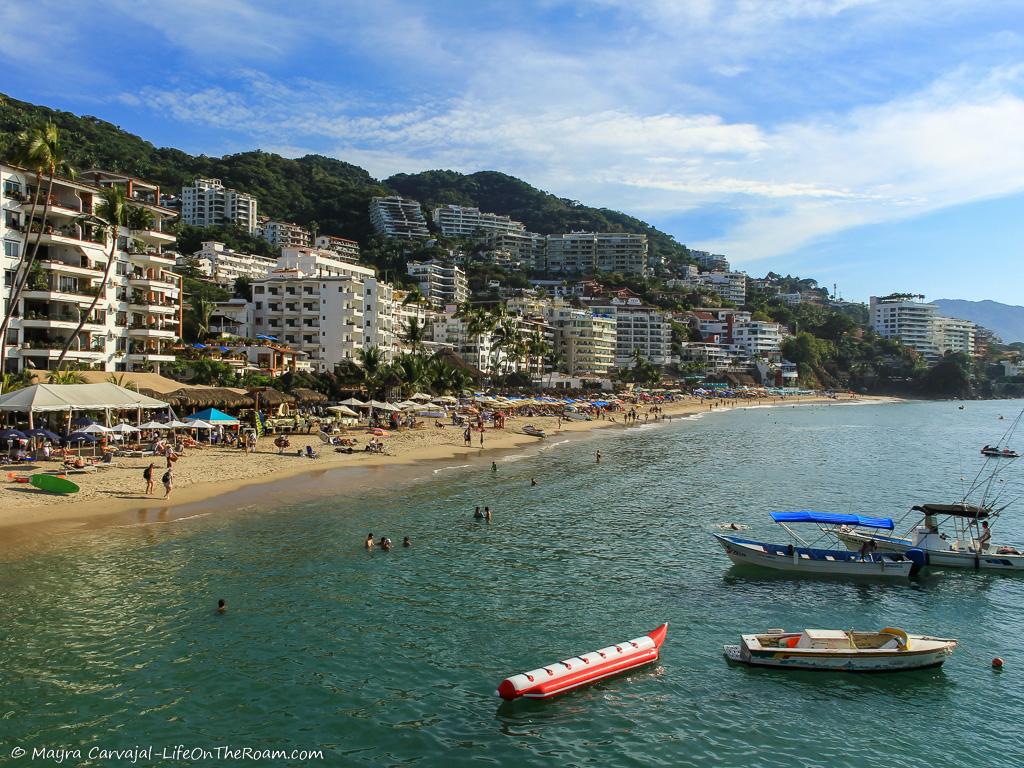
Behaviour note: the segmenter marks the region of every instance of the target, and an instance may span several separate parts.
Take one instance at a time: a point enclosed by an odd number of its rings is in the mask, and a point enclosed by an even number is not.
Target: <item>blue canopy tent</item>
[[[894,521],[890,518],[880,518],[850,514],[819,512],[804,510],[801,511],[771,512],[771,518],[778,523],[811,523],[845,525],[851,525],[872,528],[890,530],[894,530]]]
[[[216,425],[228,426],[240,424],[238,419],[222,412],[215,408],[206,408],[185,418],[186,421],[204,421]]]
[[[272,341],[277,341],[279,340],[275,337],[267,335],[258,335],[255,337],[259,340]]]

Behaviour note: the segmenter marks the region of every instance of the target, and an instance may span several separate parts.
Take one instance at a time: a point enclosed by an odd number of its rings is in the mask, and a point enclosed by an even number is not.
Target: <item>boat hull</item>
[[[868,538],[874,539],[879,551],[898,553],[905,553],[911,549],[919,549],[925,554],[925,562],[928,567],[943,568],[956,568],[982,570],[1024,571],[1024,556],[989,552],[979,553],[968,551],[939,550],[932,548],[915,547],[909,539],[894,537],[876,536],[870,537],[854,532],[837,531],[836,535],[850,550],[858,550]]]
[[[658,660],[661,646],[667,634],[668,624],[663,624],[647,635],[592,652],[560,661],[543,667],[506,678],[498,685],[497,695],[506,700],[550,698],[613,676],[651,664]]]
[[[956,642],[950,642],[937,648],[918,651],[910,650],[888,651],[864,651],[777,649],[751,651],[745,644],[725,646],[725,655],[731,661],[756,666],[795,670],[874,673],[909,671],[940,667],[952,653]]]
[[[851,557],[849,553],[838,550],[809,550],[805,548],[794,548],[792,556],[782,546],[742,539],[738,537],[714,534],[733,563],[743,566],[754,566],[782,572],[810,575],[831,575],[891,579],[909,579],[916,565],[909,560],[897,560],[882,558],[867,560]]]

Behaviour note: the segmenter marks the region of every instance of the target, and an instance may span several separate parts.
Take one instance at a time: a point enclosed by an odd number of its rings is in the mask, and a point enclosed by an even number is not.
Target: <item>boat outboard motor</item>
[[[918,574],[928,562],[927,553],[918,548],[910,548],[903,553],[913,564],[909,575],[914,576]]]

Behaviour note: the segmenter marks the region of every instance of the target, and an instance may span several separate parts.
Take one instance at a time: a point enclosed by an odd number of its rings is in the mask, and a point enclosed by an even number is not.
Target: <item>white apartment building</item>
[[[358,242],[348,239],[331,235],[318,235],[313,245],[316,249],[328,250],[357,262],[360,257],[360,248]]]
[[[244,338],[254,338],[257,334],[254,321],[254,304],[243,298],[236,297],[224,302],[216,302],[209,321],[209,332],[211,337],[227,338],[231,337]]]
[[[720,344],[707,342],[682,342],[680,346],[681,350],[680,363],[698,363],[703,366],[706,371],[715,372],[727,368],[729,364],[729,356],[724,348]]]
[[[972,355],[974,350],[976,327],[964,321],[939,316],[936,305],[923,303],[924,296],[907,294],[893,294],[885,297],[870,297],[869,308],[870,326],[883,337],[899,339],[904,345],[917,351],[930,361],[935,361],[947,351],[961,351]]]
[[[732,326],[732,343],[737,352],[750,359],[775,360],[781,360],[781,345],[783,338],[782,328],[778,323],[746,319]]]
[[[435,347],[432,334],[432,325],[440,315],[435,309],[426,303],[420,302],[404,303],[410,292],[395,288],[393,292],[392,311],[396,353],[413,352],[412,345],[404,340],[404,335],[410,321],[416,321],[423,330],[423,346],[426,351],[431,351]]]
[[[234,225],[240,227],[250,234],[256,233],[258,203],[254,196],[224,187],[219,179],[199,179],[195,180],[192,185],[183,187],[181,193],[181,219],[184,224],[200,227]]]
[[[301,226],[293,223],[273,220],[268,220],[262,226],[262,237],[276,248],[295,247],[309,247],[311,243],[311,235],[309,231]]]
[[[691,255],[696,261],[699,268],[703,271],[720,271],[725,272],[729,271],[730,267],[729,261],[724,255],[714,254],[704,251],[691,251]]]
[[[490,373],[493,365],[495,370],[501,370],[504,361],[501,352],[492,346],[492,334],[486,333],[475,336],[470,336],[468,320],[456,314],[455,307],[449,307],[434,317],[430,330],[430,337],[437,346],[453,350],[469,365],[486,374]]]
[[[551,304],[546,311],[545,320],[552,328],[556,355],[563,359],[568,373],[572,376],[584,375],[607,376],[615,366],[617,321],[613,317],[598,315],[588,310],[574,308],[560,302]]]
[[[614,296],[610,300],[596,299],[590,303],[590,308],[596,312],[613,317],[616,321],[616,341],[615,366],[620,368],[633,366],[634,353],[639,352],[644,358],[656,365],[667,365],[671,360],[671,342],[672,332],[669,318],[664,312],[654,307],[643,304],[640,298],[632,297],[623,299]]]
[[[373,269],[353,262],[332,252],[306,248],[286,247],[279,258],[277,269],[264,279],[253,283],[253,335],[266,335],[308,354],[312,366],[318,371],[330,371],[342,360],[355,358],[360,348],[379,347],[388,360],[393,357],[396,346],[393,287],[378,280]]]
[[[500,251],[507,252],[512,260],[520,263],[523,267],[533,270],[545,270],[547,262],[547,240],[545,236],[524,230],[518,231],[493,232],[485,238],[485,245],[492,251]]]
[[[701,274],[690,280],[695,287],[701,287],[712,290],[724,300],[732,303],[738,307],[743,306],[746,302],[746,289],[747,275],[742,272],[722,272],[716,271]]]
[[[164,227],[178,212],[158,205],[160,187],[131,177],[94,170],[82,175],[90,182],[55,178],[35,268],[27,276],[27,284],[15,308],[8,306],[8,296],[26,250],[31,247],[42,224],[41,208],[37,208],[34,221],[30,221],[35,175],[12,166],[0,165],[0,238],[2,242],[3,300],[0,311],[14,314],[5,339],[7,371],[53,368],[66,341],[76,329],[80,314],[99,296],[97,306],[70,347],[66,360],[79,367],[109,371],[154,370],[175,359],[172,347],[179,337],[182,312],[180,278],[171,271],[175,260],[162,252],[176,240]],[[145,208],[153,215],[148,230],[122,228],[118,234],[108,281],[102,280],[110,255],[109,234],[79,217],[94,212],[102,186],[122,186],[131,206]]]
[[[240,252],[226,247],[223,243],[215,241],[204,241],[200,250],[191,255],[198,262],[197,267],[201,273],[215,282],[225,287],[233,286],[237,278],[260,279],[265,277],[276,268],[277,262],[275,258],[254,254]],[[188,264],[188,258],[180,254],[176,260],[178,267]]]
[[[417,201],[397,196],[375,197],[371,200],[369,208],[371,222],[376,232],[388,237],[408,239],[428,238],[430,233],[420,205]]]
[[[547,271],[574,274],[592,274],[598,271],[631,274],[645,274],[648,266],[648,247],[647,236],[642,234],[575,232],[567,234],[549,235],[546,239],[546,267]]]
[[[944,352],[963,353],[974,357],[976,350],[976,333],[977,327],[974,323],[960,319],[937,316],[935,320],[935,330],[938,348]]]
[[[440,306],[463,303],[469,296],[468,280],[464,270],[453,264],[445,264],[436,260],[431,260],[426,262],[411,261],[407,263],[407,273],[416,280],[423,295],[432,302]]]
[[[507,216],[481,212],[478,208],[456,205],[445,205],[433,210],[433,220],[441,234],[446,237],[461,238],[480,238],[499,233],[525,233],[525,226]]]

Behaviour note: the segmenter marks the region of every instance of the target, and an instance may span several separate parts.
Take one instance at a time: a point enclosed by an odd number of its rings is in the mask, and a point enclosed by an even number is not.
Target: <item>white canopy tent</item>
[[[343,405],[338,405],[336,406],[330,406],[325,409],[330,412],[341,416],[358,417],[358,413],[347,406]]]
[[[146,430],[163,430],[171,428],[169,424],[154,421],[150,421],[139,425],[139,429]]]
[[[67,412],[69,421],[72,411],[84,411],[137,410],[141,421],[141,411],[168,408],[168,403],[138,393],[111,383],[106,382],[93,384],[36,384],[0,396],[0,412],[27,412],[30,428],[33,424],[33,413]]]

